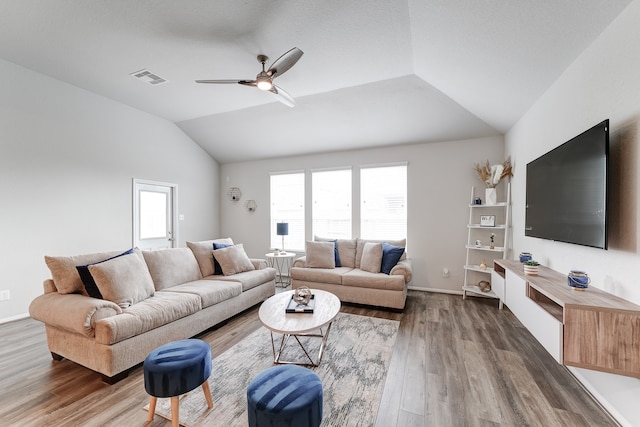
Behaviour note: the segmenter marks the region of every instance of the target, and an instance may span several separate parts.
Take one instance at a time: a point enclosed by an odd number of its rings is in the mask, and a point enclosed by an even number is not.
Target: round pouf
[[[322,384],[318,376],[311,370],[295,365],[284,365],[270,368],[260,373],[252,380],[247,389],[249,427],[319,427],[321,422],[323,411],[323,393]]]
[[[162,398],[178,396],[186,393],[203,384],[211,374],[211,350],[207,342],[196,339],[188,339],[171,342],[155,349],[148,355],[143,364],[145,389],[149,395]]]

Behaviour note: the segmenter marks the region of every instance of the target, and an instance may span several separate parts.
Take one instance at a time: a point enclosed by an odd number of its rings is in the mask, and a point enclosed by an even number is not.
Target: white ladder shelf
[[[506,196],[506,202],[501,202],[491,205],[474,203],[476,196],[475,187],[471,187],[471,196],[469,206],[468,235],[466,247],[466,259],[464,267],[464,282],[462,286],[463,300],[469,294],[499,299],[499,306],[502,310],[504,297],[504,287],[499,288],[501,284],[496,283],[496,288],[493,287],[492,278],[494,259],[507,259],[510,225],[511,201],[510,183],[507,183]],[[483,292],[477,284],[483,280],[492,284],[492,290]],[[490,242],[491,234],[495,234],[493,246]]]

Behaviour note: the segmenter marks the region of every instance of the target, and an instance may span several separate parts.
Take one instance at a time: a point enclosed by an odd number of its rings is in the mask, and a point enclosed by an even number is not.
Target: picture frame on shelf
[[[480,218],[480,226],[483,227],[495,227],[495,223],[496,217],[495,215],[481,215]]]

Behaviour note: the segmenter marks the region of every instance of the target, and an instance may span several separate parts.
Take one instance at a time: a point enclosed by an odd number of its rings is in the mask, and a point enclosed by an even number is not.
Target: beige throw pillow
[[[153,296],[155,291],[153,281],[145,263],[140,256],[135,254],[124,255],[98,264],[88,266],[88,268],[98,288],[104,299],[115,303],[122,308],[126,308],[149,297]]]
[[[106,259],[121,254],[122,250],[118,251],[113,251],[72,256],[64,257],[59,257],[45,256],[45,261],[51,273],[57,291],[61,294],[78,293],[88,295],[85,289],[76,267],[79,265],[85,265],[105,260]]]
[[[214,261],[212,253],[213,249],[213,243],[220,243],[232,245],[234,244],[231,238],[223,238],[211,240],[194,242],[186,242],[187,246],[191,249],[197,259],[200,270],[203,277],[206,277],[214,274]]]
[[[361,270],[373,273],[380,273],[381,269],[382,255],[383,254],[382,247],[382,243],[373,243],[369,242],[364,245],[362,257],[360,265]]]
[[[227,276],[247,271],[255,270],[255,268],[245,251],[242,244],[237,245],[215,250],[212,251],[213,255],[220,265],[224,276]]]
[[[319,242],[307,241],[305,246],[306,256],[305,266],[309,268],[320,268],[335,269],[335,259],[334,250],[335,244],[332,242]]]

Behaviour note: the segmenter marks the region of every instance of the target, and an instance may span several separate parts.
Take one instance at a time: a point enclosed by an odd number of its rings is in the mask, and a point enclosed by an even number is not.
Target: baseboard
[[[441,289],[435,288],[418,287],[414,286],[408,286],[407,288],[408,290],[412,290],[426,292],[441,293],[458,295],[462,295],[462,291],[460,290]]]
[[[609,414],[616,422],[625,427],[632,427],[637,425],[637,420],[630,420],[620,412],[613,402],[617,395],[627,396],[629,393],[634,394],[637,389],[632,387],[631,390],[620,390],[619,387],[611,386],[604,386],[605,393],[600,392],[596,386],[587,378],[581,373],[579,368],[566,366],[567,370],[578,382],[585,391],[590,394],[603,410]],[[629,380],[629,377],[624,377],[625,380],[633,381],[634,379]],[[601,375],[615,375],[602,373]],[[633,409],[626,412],[635,412]]]
[[[22,314],[10,317],[0,319],[0,324],[7,323],[14,321],[23,319],[28,318],[30,317],[28,313],[24,313]]]

